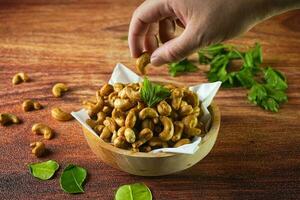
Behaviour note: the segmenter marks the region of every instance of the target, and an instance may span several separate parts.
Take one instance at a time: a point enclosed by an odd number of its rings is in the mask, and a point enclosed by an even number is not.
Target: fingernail
[[[152,55],[150,60],[152,65],[157,66],[159,66],[163,64],[164,62],[160,57],[156,55]]]

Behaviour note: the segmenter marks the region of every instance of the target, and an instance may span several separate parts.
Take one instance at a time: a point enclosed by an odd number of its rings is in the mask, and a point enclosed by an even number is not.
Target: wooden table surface
[[[133,69],[134,61],[130,56],[126,39],[130,17],[134,9],[141,1],[55,0],[51,1],[41,0],[6,1],[2,0],[0,4],[0,112],[16,113],[23,121],[22,125],[0,127],[0,199],[113,199],[115,191],[120,185],[137,182],[144,182],[150,187],[155,199],[161,200],[178,199],[182,200],[199,199],[300,199],[300,44],[300,11],[294,11],[268,20],[260,24],[243,36],[230,42],[239,45],[252,45],[257,41],[263,45],[265,62],[286,73],[289,85],[288,93],[289,101],[276,114],[265,111],[249,103],[246,99],[246,91],[242,89],[221,89],[215,100],[220,107],[222,115],[221,127],[217,141],[211,153],[202,161],[186,171],[177,174],[161,177],[138,177],[118,171],[101,162],[90,150],[78,124],[74,121],[64,123],[56,121],[50,117],[50,109],[54,106],[60,106],[68,110],[79,110],[81,100],[93,95],[102,83],[108,80],[116,63],[121,62]],[[84,194],[70,195],[63,192],[59,185],[60,170],[54,178],[48,181],[40,181],[31,176],[26,164],[54,158],[63,168],[69,163],[77,164],[89,170]],[[36,122],[48,123],[57,133],[56,138],[45,143],[51,151],[47,157],[36,159],[30,152],[29,143],[42,138],[31,133],[31,125]],[[174,78],[168,75],[166,67],[152,69],[149,75],[153,80],[176,81],[188,84],[194,84],[207,81],[204,70],[191,74]],[[20,105],[23,100],[32,97],[45,105],[45,109],[28,113],[23,112]],[[52,85],[57,82],[64,82],[70,86],[71,91],[62,98],[54,98],[51,93]],[[31,82],[15,86],[11,84],[12,75],[20,71],[25,71],[33,78]]]

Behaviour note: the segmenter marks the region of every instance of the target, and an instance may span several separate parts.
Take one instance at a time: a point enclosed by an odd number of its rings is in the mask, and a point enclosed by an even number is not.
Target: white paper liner
[[[203,111],[203,115],[202,120],[207,128],[211,120],[211,116],[207,108],[208,108],[221,85],[220,81],[212,83],[204,83],[189,87],[189,89],[197,94],[202,103],[201,107]],[[109,82],[110,84],[119,83],[134,83],[143,81],[143,78],[139,76],[119,62],[114,69]],[[198,146],[201,141],[201,137],[195,137],[192,143],[188,144],[175,148],[162,148],[151,151],[152,153],[163,152],[175,153],[188,154],[194,154],[198,150],[199,146]],[[86,120],[90,118],[86,110],[82,109],[82,110],[75,112],[71,113],[74,118],[83,126],[87,129],[94,134],[99,137],[90,126],[86,124]]]

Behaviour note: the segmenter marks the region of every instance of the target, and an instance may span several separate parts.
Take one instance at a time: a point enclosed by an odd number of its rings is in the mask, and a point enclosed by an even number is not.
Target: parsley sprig
[[[248,100],[253,103],[260,106],[265,109],[270,111],[277,112],[281,104],[287,101],[286,89],[288,88],[285,76],[280,72],[270,67],[263,68],[262,66],[263,59],[261,46],[256,42],[255,46],[244,52],[237,50],[233,45],[218,44],[202,49],[198,52],[199,58],[199,62],[202,64],[210,64],[210,69],[207,76],[210,82],[218,81],[222,81],[222,87],[239,87],[241,86],[250,89],[248,96]],[[242,60],[242,65],[239,71],[229,71],[232,60]]]
[[[150,107],[154,106],[154,105],[163,100],[169,97],[170,95],[171,94],[169,90],[158,84],[157,84],[150,82],[145,76],[143,83],[140,93],[142,100]]]

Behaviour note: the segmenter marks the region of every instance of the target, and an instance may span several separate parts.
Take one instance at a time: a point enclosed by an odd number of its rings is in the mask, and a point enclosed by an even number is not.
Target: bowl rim
[[[126,156],[136,157],[151,158],[155,158],[172,157],[177,155],[179,154],[171,153],[159,152],[159,153],[139,152],[133,152],[129,150],[118,148],[102,140],[101,138],[97,137],[98,141],[102,148],[104,148],[109,151]],[[220,111],[217,105],[216,105],[213,101],[209,107],[211,110],[212,117],[211,126],[209,130],[206,134],[202,139],[199,145],[200,145],[206,141],[216,132],[218,132],[220,125]],[[89,132],[87,133],[92,134],[91,132],[84,127],[83,126],[84,132]]]

